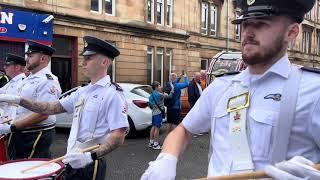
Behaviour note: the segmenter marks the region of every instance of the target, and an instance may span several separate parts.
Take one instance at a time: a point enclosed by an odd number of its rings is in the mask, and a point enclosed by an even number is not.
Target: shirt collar
[[[108,75],[104,77],[95,83],[94,85],[105,86],[106,86],[111,83],[110,76]]]
[[[288,55],[286,54],[281,58],[274,64],[263,74],[262,73],[261,78],[271,73],[275,74],[287,79],[289,76],[291,69],[291,64],[288,58]],[[233,81],[240,81],[245,85],[249,85],[250,81],[250,73],[248,68],[245,69],[245,70],[240,73],[240,74],[233,77],[232,80]]]
[[[18,80],[26,77],[24,73],[20,73],[20,74],[15,76],[15,77],[10,80],[12,81],[18,81]]]
[[[50,74],[51,72],[48,66],[46,66],[46,67],[42,69],[34,74],[31,74],[27,77],[31,76],[29,77],[41,77],[46,74]]]

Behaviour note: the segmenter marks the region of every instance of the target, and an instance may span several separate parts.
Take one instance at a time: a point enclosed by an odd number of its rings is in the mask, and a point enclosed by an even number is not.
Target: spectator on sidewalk
[[[188,89],[188,101],[190,105],[190,109],[191,108],[195,105],[196,102],[199,98],[202,92],[202,88],[200,84],[201,82],[200,83],[201,74],[198,72],[197,71],[194,75],[194,76],[192,80],[189,84]]]
[[[200,79],[200,83],[202,90],[203,91],[207,86],[207,75],[206,70],[201,70],[200,73],[201,74]]]
[[[151,84],[153,91],[149,98],[149,106],[151,107],[152,111],[152,127],[150,133],[150,140],[148,145],[149,147],[157,150],[161,149],[161,147],[159,143],[159,131],[162,125],[162,121],[165,116],[164,99],[168,98],[172,98],[174,89],[173,84],[171,84],[171,90],[169,95],[165,93],[163,95],[162,90],[162,88],[159,82],[155,81]]]
[[[180,98],[181,94],[181,90],[187,87],[188,87],[189,83],[187,75],[182,71],[182,73],[179,78],[178,78],[176,73],[171,73],[170,76],[170,81],[172,82],[174,89],[173,97],[172,98],[170,102],[172,102],[171,103],[167,105],[167,114],[168,130],[167,128],[168,133],[178,125],[181,121],[181,103]],[[183,82],[179,83],[181,82],[177,81],[181,79],[181,77],[184,77],[184,82]],[[168,93],[168,89],[166,84],[166,93]]]

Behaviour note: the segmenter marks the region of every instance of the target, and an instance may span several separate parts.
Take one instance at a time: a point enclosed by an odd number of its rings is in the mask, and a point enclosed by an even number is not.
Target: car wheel
[[[131,118],[129,116],[128,119],[129,126],[126,133],[127,135],[125,136],[130,137],[132,137],[130,138],[135,137],[136,133],[136,130],[133,122]]]

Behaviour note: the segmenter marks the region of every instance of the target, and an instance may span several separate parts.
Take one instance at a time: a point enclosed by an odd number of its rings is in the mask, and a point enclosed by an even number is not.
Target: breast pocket
[[[86,102],[83,111],[83,115],[81,115],[85,118],[81,120],[87,121],[88,132],[89,131],[93,136],[93,134],[95,130],[96,124],[98,120],[99,112],[100,105],[101,101],[97,99],[92,100],[91,98],[90,100]]]
[[[252,110],[249,114],[250,118],[250,122],[251,144],[251,149],[254,157],[257,158],[267,158],[270,152],[272,140],[272,132],[278,118],[278,112],[270,110],[264,110],[254,109],[256,110]]]

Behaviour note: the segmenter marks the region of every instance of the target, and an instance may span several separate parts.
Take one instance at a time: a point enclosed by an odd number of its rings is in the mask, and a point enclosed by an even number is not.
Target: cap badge
[[[84,47],[85,49],[88,45],[88,44],[85,40],[84,42]]]
[[[249,6],[255,3],[255,0],[247,0],[247,5],[249,5]]]

